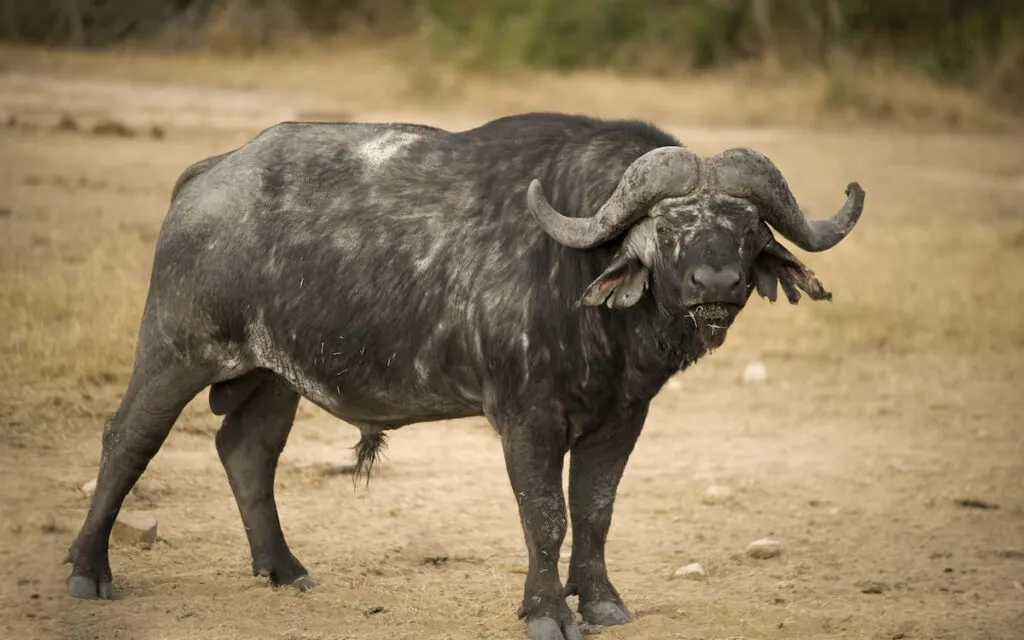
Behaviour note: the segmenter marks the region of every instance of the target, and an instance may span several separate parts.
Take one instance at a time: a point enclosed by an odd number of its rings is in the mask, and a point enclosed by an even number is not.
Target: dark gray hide
[[[273,492],[276,465],[302,396],[362,431],[357,458],[367,474],[388,430],[423,421],[484,415],[501,436],[512,488],[518,503],[530,559],[521,615],[533,640],[581,637],[564,595],[579,594],[582,617],[594,624],[628,623],[629,613],[608,578],[603,552],[618,483],[653,398],[668,378],[716,346],[754,289],[774,301],[777,282],[794,303],[801,288],[817,300],[829,297],[810,271],[774,240],[766,222],[810,251],[828,248],[852,228],[860,213],[864,193],[851,184],[848,204],[832,221],[806,222],[771,162],[750,150],[731,150],[706,161],[690,154],[670,135],[644,123],[527,113],[458,133],[407,124],[279,124],[233,152],[202,161],[182,173],[158,241],[132,376],[121,405],[106,426],[97,489],[85,523],[70,550],[72,597],[112,598],[107,539],[122,500],[156,453],[184,405],[211,384],[210,407],[225,418],[215,441],[249,537],[254,573],[305,589],[313,584],[282,535]],[[575,539],[566,584],[561,584],[557,563],[567,521],[561,482],[565,453],[571,452],[569,504]],[[593,225],[571,219],[591,216],[603,207],[610,212]],[[631,166],[640,156],[663,147],[652,164]]]

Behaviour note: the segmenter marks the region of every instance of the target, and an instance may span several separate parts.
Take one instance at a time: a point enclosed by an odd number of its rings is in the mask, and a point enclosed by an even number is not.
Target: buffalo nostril
[[[698,290],[705,292],[714,291],[722,293],[733,290],[739,286],[742,280],[742,274],[738,267],[732,266],[717,269],[703,265],[692,270],[689,276],[689,284]]]
[[[729,268],[723,269],[720,276],[724,285],[730,287],[734,287],[741,281],[741,274],[738,268],[733,267]]]
[[[696,288],[705,289],[713,285],[714,274],[713,270],[705,266],[701,266],[694,268],[690,275],[690,284]]]

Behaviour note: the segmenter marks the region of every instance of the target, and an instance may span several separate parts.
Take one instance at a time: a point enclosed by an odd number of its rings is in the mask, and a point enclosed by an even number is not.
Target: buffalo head
[[[592,248],[625,234],[620,248],[609,266],[586,288],[579,302],[585,306],[605,305],[616,310],[636,304],[646,288],[651,287],[660,310],[688,315],[700,329],[709,347],[719,347],[729,326],[754,290],[774,302],[780,282],[789,302],[796,304],[800,297],[799,288],[816,300],[832,298],[808,267],[774,239],[770,226],[803,250],[815,252],[832,248],[850,232],[860,218],[865,194],[856,182],[848,184],[846,204],[830,219],[817,221],[805,217],[779,169],[764,155],[747,147],[730,149],[703,159],[684,147],[655,148],[637,159],[627,168],[611,196],[591,218],[564,216],[549,204],[539,180],[532,180],[527,191],[527,206],[544,231],[560,243],[575,248]]]

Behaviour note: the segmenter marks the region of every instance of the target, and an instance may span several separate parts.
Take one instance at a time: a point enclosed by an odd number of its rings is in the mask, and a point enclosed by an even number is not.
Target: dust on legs
[[[559,575],[558,560],[567,527],[565,503],[561,480],[565,451],[563,438],[559,438],[557,426],[552,424],[550,415],[536,409],[528,409],[495,424],[501,434],[507,472],[518,506],[529,557],[529,565],[524,587],[523,602],[518,616],[525,621],[530,640],[581,640],[582,636],[574,614],[566,603]]]
[[[570,456],[569,493],[570,510],[574,535],[566,593],[579,595],[579,612],[588,624],[611,626],[629,623],[632,617],[623,601],[609,579],[605,559],[605,546],[612,519],[613,506],[619,482],[640,432],[646,412],[640,411],[615,424],[611,424],[600,430],[586,434],[575,443]]]

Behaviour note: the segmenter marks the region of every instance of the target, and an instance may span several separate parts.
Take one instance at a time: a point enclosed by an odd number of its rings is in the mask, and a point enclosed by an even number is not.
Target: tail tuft
[[[382,432],[364,433],[355,447],[356,455],[356,463],[353,475],[354,482],[358,483],[359,479],[363,478],[368,486],[373,467],[382,457],[382,450],[386,448],[386,435]]]

